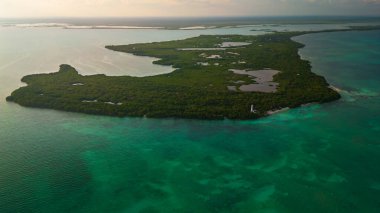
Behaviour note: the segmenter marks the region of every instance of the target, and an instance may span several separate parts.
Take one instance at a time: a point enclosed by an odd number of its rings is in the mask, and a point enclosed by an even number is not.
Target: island
[[[79,74],[75,68],[68,65],[61,65],[59,71],[54,73],[27,75],[21,80],[28,85],[15,90],[6,100],[28,107],[44,108],[92,114],[124,117],[131,116],[157,118],[225,119],[254,119],[269,115],[278,110],[286,108],[293,108],[310,103],[325,103],[340,99],[339,93],[332,89],[323,77],[311,72],[311,64],[299,56],[298,51],[303,45],[292,40],[291,38],[308,32],[276,32],[258,36],[238,35],[207,35],[181,40],[113,46],[105,46],[110,50],[123,52],[141,56],[146,56],[159,58],[154,64],[172,66],[176,69],[172,73],[143,77],[94,75],[84,76]]]

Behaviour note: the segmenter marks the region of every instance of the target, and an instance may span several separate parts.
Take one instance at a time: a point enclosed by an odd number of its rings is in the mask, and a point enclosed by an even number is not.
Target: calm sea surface
[[[185,31],[148,29],[144,30],[72,30],[57,28],[38,28],[0,27],[0,212],[341,212],[379,212],[380,205],[380,31],[325,33],[304,35],[293,39],[307,45],[299,51],[303,58],[312,61],[313,71],[326,77],[331,84],[341,89],[342,99],[333,103],[299,108],[254,121],[209,121],[169,119],[115,118],[27,108],[5,102],[5,97],[21,85],[20,80],[22,76],[35,73],[57,71],[59,64],[68,63],[79,69],[82,74],[104,73],[108,75],[126,75],[143,76],[171,72],[172,68],[150,64],[154,59],[113,52],[102,48],[109,44],[124,44],[179,39],[205,34],[260,34],[269,26],[254,26],[241,28],[229,28]],[[287,30],[323,28],[323,26],[271,26]]]

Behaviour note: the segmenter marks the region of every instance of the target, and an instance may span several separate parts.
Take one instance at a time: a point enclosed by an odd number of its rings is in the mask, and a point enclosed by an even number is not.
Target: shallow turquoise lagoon
[[[312,105],[292,110],[255,121],[207,121],[172,119],[113,118],[25,108],[4,102],[4,98],[13,88],[1,86],[0,121],[0,212],[374,212],[378,212],[380,206],[380,31],[311,34],[293,38],[307,45],[300,52],[302,57],[312,62],[314,72],[325,76],[331,84],[340,89],[343,97],[340,101],[323,105]],[[0,84],[16,86],[18,81],[11,81],[5,76],[9,74],[2,70]],[[33,73],[35,69],[24,72]]]

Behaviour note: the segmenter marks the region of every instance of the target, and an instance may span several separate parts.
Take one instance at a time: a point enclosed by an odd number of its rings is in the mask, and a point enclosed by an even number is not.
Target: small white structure
[[[239,53],[231,52],[227,52],[228,54],[235,55],[239,56],[240,54]]]
[[[251,105],[251,113],[257,113],[257,111],[258,110],[254,109],[254,105]]]
[[[221,59],[223,58],[219,55],[212,55],[205,58],[209,59]]]
[[[84,100],[81,102],[86,103],[96,103],[99,101],[97,100]]]
[[[207,62],[197,62],[197,65],[205,66],[209,66],[209,63]]]

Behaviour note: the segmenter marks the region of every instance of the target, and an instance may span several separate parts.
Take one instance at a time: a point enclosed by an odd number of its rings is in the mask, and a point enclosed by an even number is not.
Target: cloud
[[[237,16],[286,15],[380,15],[380,0],[79,0],[0,0],[0,16],[16,17],[19,16]]]

